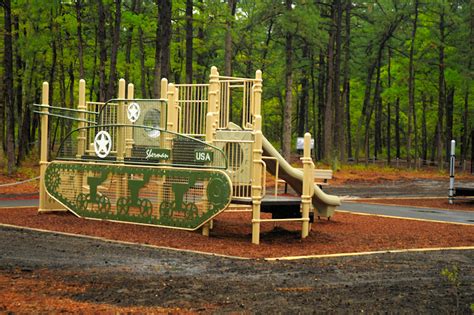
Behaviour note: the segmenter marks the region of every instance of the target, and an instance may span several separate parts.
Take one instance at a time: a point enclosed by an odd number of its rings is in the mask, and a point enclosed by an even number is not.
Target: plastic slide
[[[291,166],[280,154],[267,139],[263,135],[263,155],[265,156],[274,157],[278,162],[278,168],[279,177],[286,181],[298,194],[302,193],[303,172]],[[318,216],[328,217],[328,218],[332,216],[336,207],[342,205],[339,197],[333,195],[329,195],[323,192],[317,184],[314,184],[314,193],[312,197],[313,206],[318,210]],[[276,175],[276,161],[270,159],[265,161],[267,169],[272,175]]]

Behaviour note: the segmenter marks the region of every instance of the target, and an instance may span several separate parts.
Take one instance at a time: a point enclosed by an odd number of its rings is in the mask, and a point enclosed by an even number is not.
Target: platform
[[[265,195],[261,201],[261,212],[267,213],[271,213],[273,219],[297,218],[301,218],[301,212],[300,208],[301,204],[301,198],[297,196],[281,196]],[[249,199],[250,200],[232,200],[232,203],[237,204],[249,204],[249,205],[253,202]],[[314,215],[311,211],[310,216],[310,222],[314,222]]]
[[[455,190],[455,196],[474,196],[474,188],[472,187],[457,187]]]

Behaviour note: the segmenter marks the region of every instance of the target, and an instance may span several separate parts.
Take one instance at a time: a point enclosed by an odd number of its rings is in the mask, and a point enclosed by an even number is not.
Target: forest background
[[[49,81],[49,103],[54,106],[76,108],[78,82],[82,77],[87,83],[87,96],[89,101],[104,101],[115,97],[118,78],[134,83],[136,98],[158,98],[161,77],[176,83],[206,83],[213,64],[225,76],[254,77],[256,69],[263,70],[263,133],[277,145],[287,159],[295,149],[295,139],[309,130],[315,139],[315,158],[335,166],[350,161],[367,163],[371,160],[384,160],[388,165],[403,158],[409,168],[427,163],[443,166],[449,157],[450,139],[457,139],[457,154],[461,162],[473,157],[473,116],[474,0],[454,1],[441,0],[423,1],[274,0],[48,0],[0,0],[0,10],[5,25],[1,31],[0,57],[4,61],[0,67],[0,161],[11,174],[28,155],[37,154],[39,131],[39,116],[32,113],[31,104],[40,102],[42,82]],[[58,125],[49,136],[51,149],[60,142],[65,126]],[[238,107],[231,113],[238,116]]]

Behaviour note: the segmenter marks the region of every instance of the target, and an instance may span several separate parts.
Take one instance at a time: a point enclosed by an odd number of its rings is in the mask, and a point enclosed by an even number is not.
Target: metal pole
[[[451,140],[451,146],[450,165],[450,179],[448,196],[448,200],[449,204],[453,204],[454,202],[454,183],[455,163],[455,140]]]

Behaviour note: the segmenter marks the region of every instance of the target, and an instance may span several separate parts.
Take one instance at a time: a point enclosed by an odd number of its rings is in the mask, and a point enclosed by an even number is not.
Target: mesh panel
[[[45,177],[45,185],[48,193],[77,214],[84,217],[97,218],[147,224],[167,226],[189,229],[195,229],[223,210],[228,205],[231,196],[230,183],[223,171],[217,170],[206,170],[128,166],[114,164],[94,163],[60,162],[56,161],[48,165]]]
[[[57,155],[58,159],[79,160],[119,161],[121,155],[124,161],[129,163],[165,165],[226,169],[227,165],[226,157],[223,151],[213,146],[199,140],[164,130],[142,126],[118,125],[100,125],[98,126],[81,128],[72,132],[61,145]],[[87,147],[92,148],[85,152],[78,152],[79,142],[83,133],[90,134],[89,139],[93,139],[91,143],[87,143]],[[118,152],[113,150],[117,145],[119,135],[132,135],[131,139],[125,138],[120,139],[124,143],[122,155]]]
[[[208,111],[208,84],[178,84],[176,86],[178,90],[178,95],[177,104],[180,110],[179,114],[178,129],[179,132],[187,135],[196,136],[205,136],[205,131],[206,115]]]

